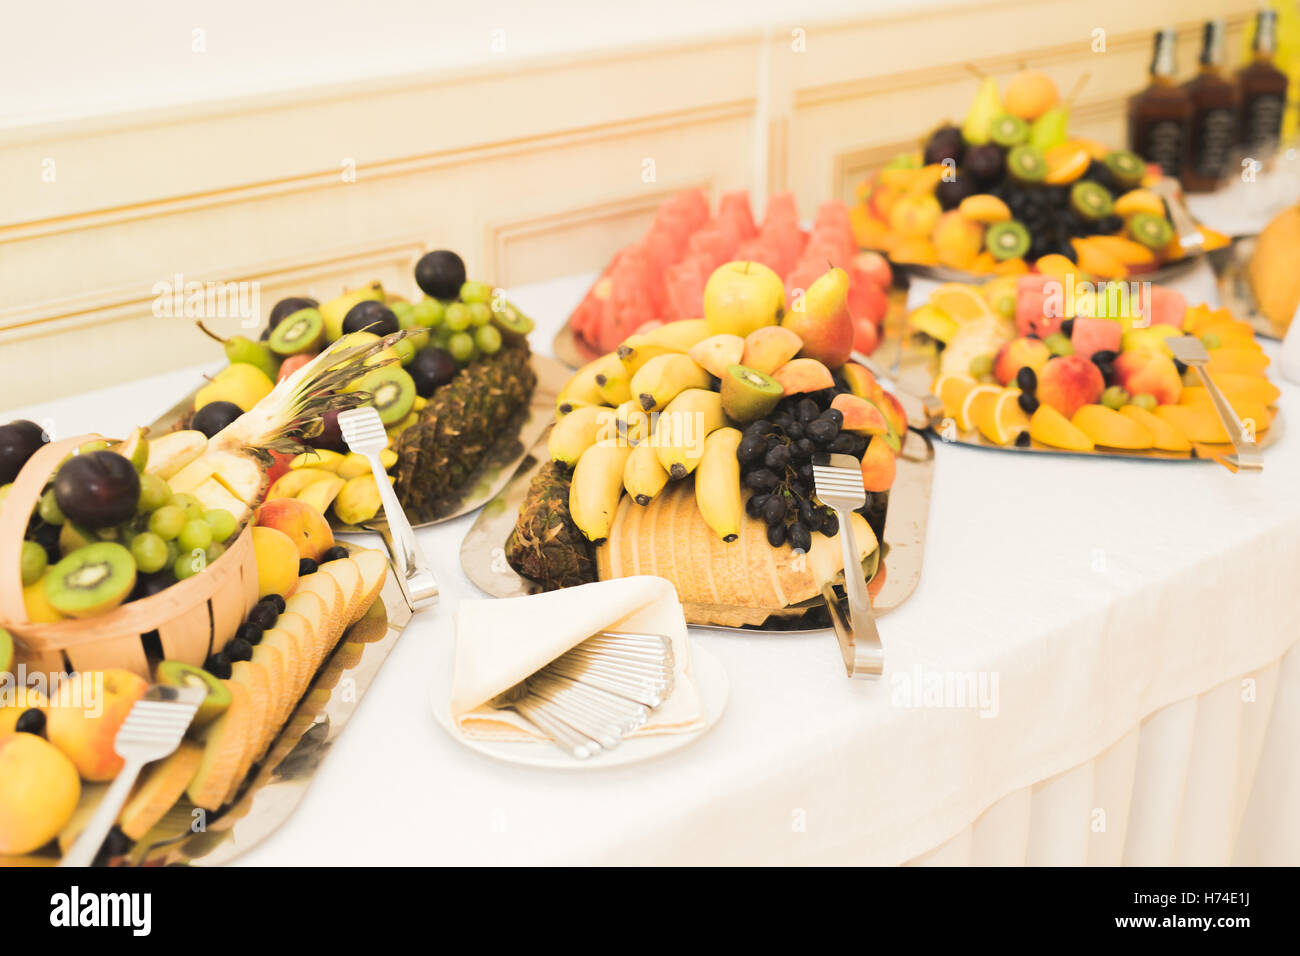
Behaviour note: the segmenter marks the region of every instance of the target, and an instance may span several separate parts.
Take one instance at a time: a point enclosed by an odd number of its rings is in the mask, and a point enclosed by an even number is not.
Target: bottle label
[[[1166,176],[1177,177],[1183,153],[1184,141],[1184,124],[1177,120],[1157,120],[1147,124],[1143,140],[1139,145],[1138,152],[1148,161],[1157,164]]]
[[[1260,93],[1250,98],[1244,105],[1242,122],[1243,126],[1243,143],[1248,150],[1258,153],[1271,152],[1276,149],[1280,138],[1280,132],[1285,103],[1281,95],[1274,93]]]
[[[1237,114],[1235,110],[1227,108],[1212,108],[1204,111],[1197,122],[1192,144],[1193,168],[1198,176],[1208,179],[1221,179],[1226,175],[1236,137]]]

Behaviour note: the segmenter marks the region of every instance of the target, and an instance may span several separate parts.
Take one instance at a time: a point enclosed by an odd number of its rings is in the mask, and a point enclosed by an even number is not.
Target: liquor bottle
[[[1205,23],[1198,75],[1183,85],[1192,100],[1193,111],[1182,174],[1183,188],[1191,193],[1215,190],[1228,174],[1235,152],[1241,96],[1237,82],[1224,73],[1225,46],[1223,21],[1216,19]]]
[[[1175,82],[1176,65],[1175,58],[1176,35],[1173,29],[1162,29],[1156,33],[1149,85],[1142,91],[1130,98],[1128,106],[1129,148],[1146,160],[1159,166],[1166,176],[1176,177],[1180,174],[1187,133],[1192,113],[1192,101],[1188,93]]]
[[[1239,127],[1239,143],[1249,157],[1262,161],[1277,151],[1288,86],[1288,77],[1274,65],[1277,43],[1277,11],[1266,8],[1257,14],[1256,30],[1252,45],[1253,61],[1237,72],[1237,80],[1241,90],[1241,115]]]

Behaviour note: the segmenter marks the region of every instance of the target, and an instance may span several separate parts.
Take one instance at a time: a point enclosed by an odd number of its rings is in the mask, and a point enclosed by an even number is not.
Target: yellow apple
[[[79,672],[58,686],[46,711],[46,737],[70,759],[82,777],[90,781],[105,781],[113,779],[122,767],[123,761],[113,748],[117,733],[135,703],[148,690],[148,682],[133,672],[121,669]]]
[[[717,268],[706,283],[703,300],[704,316],[710,335],[729,334],[743,337],[759,328],[778,324],[785,313],[785,291],[780,277],[769,268],[757,262],[736,261],[727,263]]]
[[[42,847],[57,835],[76,809],[80,795],[81,786],[75,766],[67,757],[40,737],[25,732],[0,738],[0,854],[25,854]]]
[[[251,530],[258,574],[259,598],[272,594],[278,594],[285,598],[292,592],[297,582],[300,557],[297,545],[288,535],[276,528],[257,526]]]

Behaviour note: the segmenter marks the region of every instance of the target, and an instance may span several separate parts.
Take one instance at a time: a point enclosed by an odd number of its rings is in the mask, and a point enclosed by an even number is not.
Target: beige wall
[[[0,291],[0,409],[203,361],[214,354],[185,320],[152,316],[153,286],[179,273],[187,279],[260,282],[263,312],[285,293],[331,296],[345,285],[377,277],[410,294],[410,263],[426,248],[456,247],[477,275],[506,286],[596,268],[644,227],[660,199],[683,186],[751,189],[758,207],[766,190],[793,189],[807,215],[827,196],[845,197],[866,171],[914,142],[946,115],[958,120],[976,85],[967,67],[1006,77],[1023,64],[1050,72],[1066,90],[1084,70],[1092,74],[1076,106],[1074,125],[1081,134],[1121,143],[1124,98],[1142,82],[1155,27],[1178,26],[1182,73],[1193,69],[1200,22],[1211,15],[1228,18],[1232,49],[1255,4],[1249,0],[1040,0],[1005,1],[807,28],[803,53],[793,50],[793,28],[530,63],[287,94],[0,132]],[[1106,30],[1106,53],[1091,51],[1096,28]]]

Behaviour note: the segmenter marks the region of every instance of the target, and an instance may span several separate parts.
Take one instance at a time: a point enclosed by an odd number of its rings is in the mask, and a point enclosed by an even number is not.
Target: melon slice
[[[126,836],[137,841],[158,823],[184,794],[200,765],[205,748],[191,741],[182,741],[177,750],[167,758],[151,764],[143,777],[136,785],[118,817],[118,824]]]
[[[296,702],[301,696],[310,677],[310,645],[306,644],[297,630],[287,630],[280,626],[283,615],[277,622],[277,626],[264,632],[260,648],[265,646],[278,650],[283,660],[285,679],[284,701],[279,721],[281,726]]]
[[[257,748],[258,758],[264,753],[279,727],[283,724],[293,699],[290,684],[290,675],[287,670],[283,652],[280,648],[266,644],[264,640],[254,648],[252,662],[257,664],[265,670],[268,681],[268,689],[269,711],[264,732]]]
[[[277,626],[297,633],[306,640],[306,645],[309,649],[308,669],[313,675],[319,667],[328,647],[331,610],[319,594],[303,591],[296,591],[286,604],[286,610],[277,621]]]
[[[349,604],[349,598],[343,591],[337,579],[317,572],[300,579],[296,593],[315,594],[321,598],[327,608],[328,616],[325,622],[325,630],[327,639],[326,656],[338,641],[347,625],[347,615]],[[318,665],[325,659],[322,655]]]
[[[271,701],[269,691],[269,681],[264,667],[251,661],[237,661],[232,668],[231,682],[242,684],[248,693],[252,711],[251,725],[246,746],[242,755],[237,773],[227,793],[225,803],[230,801],[248,773],[256,756],[260,751],[260,745],[269,725]]]
[[[386,556],[378,550],[363,550],[352,555],[352,559],[356,564],[362,580],[362,591],[349,624],[353,624],[363,616],[380,594],[384,585],[388,571],[388,561]]]
[[[318,573],[324,574],[333,578],[339,586],[344,596],[345,607],[343,620],[345,629],[351,624],[358,612],[357,604],[363,595],[363,591],[361,575],[356,563],[350,557],[321,565]]]
[[[211,811],[219,809],[225,796],[237,778],[238,770],[252,731],[253,705],[245,686],[226,679],[225,684],[231,692],[231,704],[225,712],[205,728],[202,735],[203,753],[198,769],[186,789],[191,801],[200,808]]]

